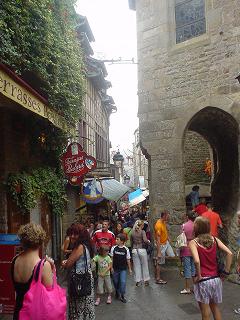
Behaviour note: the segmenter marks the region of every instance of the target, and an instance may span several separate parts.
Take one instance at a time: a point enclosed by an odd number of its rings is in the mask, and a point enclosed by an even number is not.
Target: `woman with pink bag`
[[[52,259],[47,257],[45,260],[41,260],[39,256],[39,250],[47,235],[41,226],[33,223],[29,223],[20,227],[18,234],[23,248],[23,251],[13,259],[11,268],[12,278],[16,294],[16,302],[13,319],[16,320],[35,319],[45,319],[49,311],[54,315],[54,311],[48,303],[54,297],[59,299],[57,309],[55,314],[58,314],[58,320],[64,320],[66,317],[66,297],[64,289],[57,286],[56,281],[56,275],[54,263]]]

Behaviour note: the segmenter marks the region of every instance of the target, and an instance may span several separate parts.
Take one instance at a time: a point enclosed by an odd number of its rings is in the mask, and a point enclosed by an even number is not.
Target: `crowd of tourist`
[[[149,265],[152,256],[155,267],[155,284],[166,285],[167,281],[162,278],[161,267],[165,262],[166,255],[171,258],[176,257],[168,231],[167,224],[170,215],[168,211],[161,212],[160,217],[154,225],[153,231],[151,234],[148,222],[148,214],[135,208],[132,212],[127,211],[124,215],[119,214],[118,219],[112,219],[108,217],[100,217],[96,223],[89,221],[86,225],[74,222],[67,230],[62,249],[65,257],[61,264],[66,271],[66,276],[68,284],[68,316],[70,320],[91,320],[95,318],[95,307],[101,303],[112,304],[112,295],[123,303],[127,302],[126,284],[127,280],[127,273],[134,276],[136,287],[149,285],[150,278]],[[222,221],[210,203],[199,202],[194,190],[194,208],[186,213],[184,221],[181,227],[180,233],[184,234],[186,243],[179,248],[179,255],[183,265],[184,287],[179,294],[194,294],[199,305],[203,320],[209,320],[212,313],[215,320],[221,320],[221,315],[218,306],[222,301],[222,281],[229,275],[232,261],[232,253],[218,237],[218,231],[222,226]],[[24,252],[14,259],[12,266],[12,276],[17,295],[17,300],[14,319],[19,319],[18,314],[22,307],[24,294],[29,289],[35,268],[39,261],[39,248],[45,236],[40,226],[30,224],[21,228],[19,234],[24,247]],[[51,272],[54,262],[48,258],[42,273],[42,282],[47,288],[51,283]],[[218,255],[220,251],[224,252],[226,257],[224,266],[220,261]],[[85,289],[81,291],[73,282],[85,283]],[[21,275],[21,268],[22,263],[28,268]],[[236,309],[234,313],[240,313],[240,309]]]

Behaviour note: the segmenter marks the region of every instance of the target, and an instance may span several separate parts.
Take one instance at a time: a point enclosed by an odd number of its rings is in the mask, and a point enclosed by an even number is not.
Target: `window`
[[[83,144],[82,146],[85,151],[87,151],[87,138],[86,140],[87,136],[87,126],[86,122],[83,121],[82,124],[82,135],[83,139],[82,137]]]
[[[205,33],[206,31],[205,8],[205,0],[175,0],[175,8],[176,30],[176,43],[183,42],[187,40]]]

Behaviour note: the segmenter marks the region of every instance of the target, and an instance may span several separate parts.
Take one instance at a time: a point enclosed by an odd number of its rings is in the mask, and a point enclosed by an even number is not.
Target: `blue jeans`
[[[126,291],[126,286],[127,270],[115,270],[113,274],[113,281],[116,292],[117,293],[122,296],[124,296]]]
[[[194,261],[192,256],[186,256],[182,257],[183,266],[184,270],[184,277],[187,279],[189,279],[195,276],[196,273],[195,268]]]

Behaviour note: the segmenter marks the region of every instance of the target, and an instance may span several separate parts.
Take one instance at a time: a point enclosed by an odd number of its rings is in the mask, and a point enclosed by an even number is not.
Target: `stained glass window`
[[[196,37],[206,32],[205,8],[205,0],[175,0],[175,8],[176,30],[176,44],[187,40],[191,38]]]

